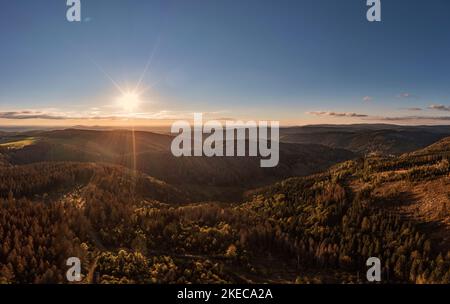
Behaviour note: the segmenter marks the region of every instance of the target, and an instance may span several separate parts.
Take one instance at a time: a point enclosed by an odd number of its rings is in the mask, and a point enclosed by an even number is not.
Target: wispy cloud
[[[369,118],[372,120],[387,121],[392,121],[390,122],[397,121],[412,121],[410,122],[425,121],[435,122],[444,121],[450,121],[450,116],[401,116],[399,117],[373,117]]]
[[[409,107],[407,108],[401,108],[399,109],[410,111],[423,111],[423,109],[419,107]]]
[[[450,106],[440,105],[431,105],[427,108],[434,110],[441,111],[448,111],[446,112],[450,111]]]
[[[398,94],[397,97],[400,98],[404,99],[411,98],[416,98],[417,96],[411,93],[407,92],[405,92]]]
[[[83,112],[63,112],[53,111],[31,110],[5,111],[0,113],[0,119],[15,120],[30,120],[34,119],[49,120],[130,120],[175,120],[182,119],[187,120],[192,119],[194,112],[180,111],[172,111],[164,110],[152,112],[139,112],[130,114],[116,113],[111,113],[103,114],[96,108],[90,108],[91,111]],[[227,111],[219,111],[215,112],[204,112],[203,115],[208,118],[217,120],[226,119],[222,116]]]
[[[373,101],[373,97],[369,96],[364,96],[362,100],[365,102],[369,102]]]
[[[151,118],[156,119],[164,117],[172,117],[171,113],[164,111],[149,113],[135,113],[131,115],[127,114],[101,114],[97,111],[94,111],[86,113],[77,113],[69,112],[65,113],[61,112],[49,112],[30,110],[23,110],[19,111],[14,111],[0,112],[0,119],[19,120],[29,120],[33,119],[52,120],[69,120],[73,119],[80,120],[87,119],[85,120],[94,119],[108,119],[112,120],[116,119],[139,118]]]
[[[311,111],[313,112],[308,112],[306,113],[312,115],[316,116],[320,116],[339,117],[368,117],[368,115],[350,112],[339,112],[321,111]]]
[[[343,112],[321,111],[315,111],[311,112],[307,112],[307,114],[324,117],[329,117],[354,118],[360,118],[368,122],[385,122],[396,123],[394,122],[403,123],[416,124],[425,123],[429,123],[433,124],[440,123],[446,123],[450,122],[450,116],[431,116],[421,115],[399,116],[379,116],[362,114],[350,112]],[[422,111],[422,108],[409,108],[409,110],[414,111]]]
[[[24,110],[26,111],[18,111],[0,112],[0,119],[16,119],[20,120],[33,119],[44,119],[57,120],[66,119],[66,117],[64,116],[53,114],[46,113],[38,111],[30,111]]]

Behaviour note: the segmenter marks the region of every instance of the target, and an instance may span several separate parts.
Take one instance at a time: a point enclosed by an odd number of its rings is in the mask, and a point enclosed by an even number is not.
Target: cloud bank
[[[427,108],[434,110],[443,111],[450,112],[450,106],[440,105],[431,105]]]
[[[313,112],[308,112],[306,113],[312,115],[316,116],[320,116],[339,117],[352,117],[357,118],[368,117],[368,115],[364,114],[355,113],[351,112],[340,112],[322,111],[311,111]]]
[[[100,115],[98,111],[87,112],[83,113],[63,112],[44,111],[34,110],[21,110],[19,111],[6,111],[0,112],[0,119],[15,120],[34,120],[38,119],[45,120],[103,120],[167,120],[190,119],[192,118],[194,113],[192,112],[170,111],[164,110],[153,112],[139,112],[130,114],[118,113]],[[230,118],[226,118],[222,116],[226,111],[219,111],[217,112],[203,112],[204,115],[217,120],[234,120]]]

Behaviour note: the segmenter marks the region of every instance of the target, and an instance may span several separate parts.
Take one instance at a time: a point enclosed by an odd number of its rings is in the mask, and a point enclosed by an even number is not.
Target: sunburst
[[[139,93],[132,91],[125,91],[127,92],[123,92],[121,96],[117,99],[117,105],[125,111],[129,113],[132,113],[136,111],[139,107],[142,102]]]

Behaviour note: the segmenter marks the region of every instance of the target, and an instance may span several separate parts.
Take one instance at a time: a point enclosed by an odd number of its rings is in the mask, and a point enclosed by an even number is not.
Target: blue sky
[[[204,112],[215,118],[266,119],[280,120],[286,124],[376,122],[389,122],[409,124],[447,123],[450,116],[450,2],[445,0],[382,0],[382,23],[369,23],[366,19],[366,0],[225,1],[187,0],[180,1],[106,0],[82,0],[82,23],[66,22],[66,0],[0,0],[0,124],[70,124],[89,118],[89,123],[116,123],[118,118],[137,118],[142,124],[147,119],[171,119],[184,117],[193,112]],[[142,76],[139,103],[132,112],[120,101],[124,91],[133,91]],[[143,74],[149,61],[149,69]]]

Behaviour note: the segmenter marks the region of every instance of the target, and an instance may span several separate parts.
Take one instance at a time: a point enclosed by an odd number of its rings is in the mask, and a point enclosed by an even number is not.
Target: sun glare
[[[130,113],[136,110],[139,106],[141,102],[139,94],[138,94],[134,92],[126,92],[120,97],[119,98],[117,103],[123,110]]]

